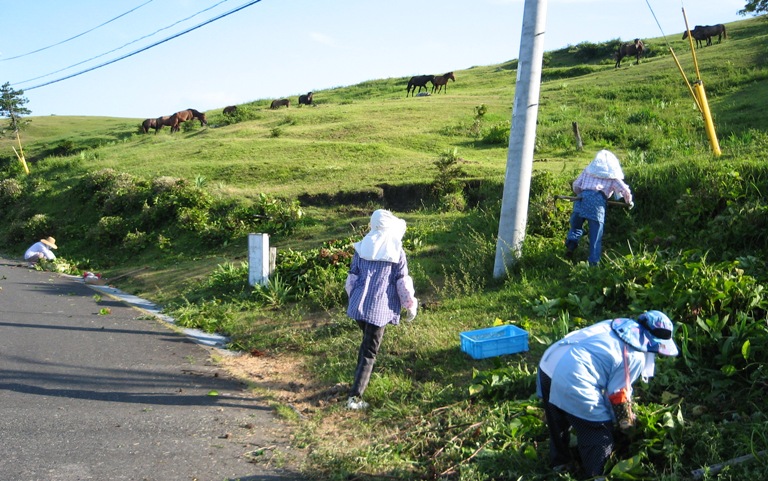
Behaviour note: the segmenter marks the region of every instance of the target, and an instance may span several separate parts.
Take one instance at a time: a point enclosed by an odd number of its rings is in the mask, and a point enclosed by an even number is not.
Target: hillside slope
[[[119,287],[164,305],[180,325],[225,333],[244,355],[242,371],[257,388],[281,390],[265,394],[295,429],[295,443],[308,453],[307,474],[318,479],[552,479],[540,405],[534,394],[537,362],[546,345],[571,330],[599,320],[635,314],[651,308],[665,311],[674,320],[681,356],[659,359],[652,384],[637,386],[638,430],[622,443],[615,467],[624,479],[687,480],[692,469],[764,449],[766,379],[768,281],[768,112],[762,99],[768,98],[768,24],[757,18],[728,25],[729,39],[696,51],[723,153],[713,157],[703,121],[662,39],[646,39],[652,53],[638,64],[614,69],[612,41],[601,45],[580,44],[545,55],[528,225],[522,256],[503,281],[492,278],[515,76],[515,61],[458,71],[446,94],[405,98],[406,78],[384,79],[315,93],[315,106],[272,110],[267,99],[241,105],[235,118],[210,110],[208,128],[191,122],[179,133],[139,134],[140,119],[36,116],[22,137],[32,173],[25,176],[5,139],[0,147],[0,252],[19,257],[31,238],[55,235],[61,257],[71,270],[99,270],[108,277],[150,267],[119,282]],[[350,242],[366,230],[371,210],[390,206],[409,223],[404,243],[421,307],[416,321],[388,329],[366,397],[372,408],[359,416],[343,411],[344,390],[354,369],[359,330],[345,314],[345,281]],[[609,210],[600,265],[574,264],[562,256],[571,204],[553,201],[554,194],[568,194],[575,174],[603,147],[618,153],[637,207]],[[460,332],[512,322],[529,332],[529,352],[475,361],[459,350]],[[246,233],[269,232],[278,251],[277,273],[265,288],[247,284]],[[726,479],[764,479],[768,473],[763,463],[729,468]],[[670,42],[689,76],[693,76],[692,58],[677,33]],[[573,123],[577,123],[586,148],[576,150]],[[437,161],[456,160],[456,170],[440,170]]]

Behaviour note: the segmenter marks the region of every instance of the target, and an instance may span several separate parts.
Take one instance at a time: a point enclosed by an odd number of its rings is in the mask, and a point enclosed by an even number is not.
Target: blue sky
[[[143,52],[79,76],[37,88],[31,88],[93,67],[140,49],[248,3],[244,0],[30,0],[23,2],[2,2],[3,26],[0,30],[0,83],[10,82],[15,90],[23,89],[33,116],[74,115],[150,118],[189,108],[203,111],[255,100],[290,96],[377,79],[461,70],[474,66],[498,64],[518,57],[524,0],[265,0]],[[690,25],[726,23],[746,18],[738,15],[746,0],[547,0],[545,50],[553,50],[587,41],[660,37],[679,38],[684,28],[683,7]],[[99,28],[94,28],[133,9],[137,9]],[[184,21],[180,21],[210,7],[214,8]],[[77,35],[74,40],[51,46]]]

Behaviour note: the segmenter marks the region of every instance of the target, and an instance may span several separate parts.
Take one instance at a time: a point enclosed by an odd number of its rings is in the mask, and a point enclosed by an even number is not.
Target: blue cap
[[[614,319],[611,324],[612,328],[621,339],[638,351],[656,353],[667,356],[677,356],[679,351],[672,338],[673,330],[673,325],[671,321],[663,312],[652,310],[641,314],[636,321],[632,319],[622,318]]]

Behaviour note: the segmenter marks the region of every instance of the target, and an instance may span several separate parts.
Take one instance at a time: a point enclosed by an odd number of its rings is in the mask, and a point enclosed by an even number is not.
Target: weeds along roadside
[[[673,479],[696,467],[762,448],[765,419],[761,402],[766,390],[763,358],[766,351],[766,199],[768,172],[760,160],[706,159],[684,163],[656,163],[652,158],[630,155],[625,169],[639,206],[631,212],[610,211],[605,238],[606,258],[599,268],[569,265],[560,257],[570,206],[551,201],[569,182],[569,174],[536,173],[532,183],[529,228],[523,256],[503,283],[491,279],[500,199],[461,188],[450,192],[471,201],[440,203],[408,213],[409,229],[404,242],[423,305],[416,323],[389,329],[368,394],[373,410],[366,418],[339,418],[333,406],[317,411],[311,422],[297,422],[298,439],[311,450],[312,469],[334,476],[362,472],[414,480],[431,473],[444,478],[487,479],[536,473],[546,480],[546,437],[533,387],[536,359],[549,342],[570,330],[600,319],[653,307],[667,311],[675,321],[683,356],[675,360],[660,360],[655,380],[639,390],[641,423],[634,437],[623,441],[624,462],[614,468],[649,479]],[[315,377],[330,386],[346,382],[353,368],[357,329],[343,314],[343,286],[352,240],[360,237],[362,230],[316,248],[284,252],[271,285],[257,289],[249,288],[245,263],[223,263],[199,282],[192,281],[170,306],[181,324],[231,334],[236,348],[300,355],[312,360]],[[531,350],[527,354],[474,362],[458,351],[458,333],[496,323],[513,322],[531,333]],[[170,183],[183,191],[169,197],[180,219],[213,219],[181,209],[188,202],[200,202],[193,185]],[[322,420],[335,419],[349,440],[339,449],[334,439],[323,439]],[[105,185],[134,185],[132,178],[101,171],[76,185],[109,178]],[[765,141],[756,136],[754,151],[768,152]],[[118,199],[131,199],[130,189],[115,189]],[[135,205],[109,201],[106,195],[99,205]],[[363,230],[366,215],[351,224]]]
[[[317,441],[323,434],[309,423],[300,428],[313,452],[316,468],[417,478],[427,473],[485,479],[539,472],[545,479],[546,437],[534,391],[536,357],[548,343],[571,330],[600,319],[657,308],[674,318],[683,355],[677,360],[659,360],[656,379],[638,389],[643,423],[620,451],[634,463],[616,463],[614,469],[650,479],[674,479],[690,469],[760,447],[762,440],[754,437],[768,420],[760,406],[766,389],[763,360],[766,349],[766,238],[765,219],[768,172],[761,163],[752,161],[700,162],[684,164],[628,166],[627,174],[636,193],[638,208],[630,213],[610,211],[606,235],[606,258],[600,267],[569,266],[560,255],[570,207],[552,203],[551,198],[565,179],[548,173],[537,174],[532,185],[532,205],[551,206],[532,209],[524,256],[503,284],[491,279],[498,198],[450,215],[427,209],[412,213],[405,243],[419,292],[429,292],[417,322],[389,330],[368,395],[374,410],[367,419],[344,419],[340,428],[349,433],[362,432],[386,446],[368,444],[352,434],[346,454]],[[284,256],[272,285],[246,293],[247,266],[222,265],[201,284],[187,293],[189,302],[179,309],[181,322],[219,319],[241,348],[300,354],[312,360],[316,377],[330,386],[346,382],[353,367],[357,329],[343,314],[343,288],[352,237]],[[512,322],[531,333],[530,353],[474,363],[458,350],[458,333],[496,323]],[[300,278],[305,301],[296,303]],[[319,417],[334,416],[334,408],[320,410]],[[440,271],[429,261],[436,256],[442,259]],[[219,303],[224,292],[233,299]],[[308,330],[307,317],[316,320]]]

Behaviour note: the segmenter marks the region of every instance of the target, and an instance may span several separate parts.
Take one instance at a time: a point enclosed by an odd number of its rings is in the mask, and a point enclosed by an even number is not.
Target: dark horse
[[[194,109],[187,109],[182,111],[177,112],[171,116],[169,120],[171,127],[171,133],[180,131],[180,124],[187,121],[194,119],[199,119],[201,126],[207,125],[207,120],[205,114],[198,111]]]
[[[447,84],[449,79],[455,82],[455,77],[453,72],[449,72],[443,75],[435,76],[432,82],[433,84],[432,90],[433,94],[436,90],[438,94],[445,86],[445,93],[447,93]]]
[[[226,115],[231,115],[236,113],[237,111],[237,106],[233,105],[234,106],[228,106],[223,109],[223,114]]]
[[[727,38],[726,27],[722,24],[716,24],[718,25],[704,26],[695,26],[693,30],[690,31],[691,35],[696,41],[698,47],[702,47],[702,41],[706,41],[706,46],[712,45],[712,37],[718,36],[718,43],[721,43],[722,38]],[[688,30],[683,35],[683,40],[688,38]]]
[[[709,42],[711,41],[703,32],[699,30],[702,26],[697,26],[692,30],[690,31],[691,37],[695,40],[697,48],[702,47],[702,42],[705,41]],[[682,39],[684,40],[688,38],[688,31],[686,30],[683,35]]]
[[[161,116],[163,117],[159,117],[155,120],[155,124],[154,126],[155,130],[155,134],[165,126],[171,126],[172,129],[173,127],[173,122],[172,117],[174,116]]]
[[[142,125],[142,129],[144,133],[148,133],[149,129],[154,128],[156,128],[156,119],[147,119],[143,121]]]
[[[271,109],[277,109],[282,106],[289,107],[290,105],[290,100],[288,99],[281,99],[277,100],[273,100],[271,104]]]
[[[631,43],[626,43],[621,45],[618,49],[615,55],[616,62],[615,64],[615,68],[620,68],[621,60],[626,56],[630,56],[634,55],[636,58],[636,65],[639,64],[640,57],[644,52],[645,48],[643,43],[640,39],[636,39]]]
[[[308,94],[299,96],[298,101],[299,105],[311,105],[313,100],[313,92],[308,92]]]
[[[435,75],[421,75],[419,76],[415,76],[410,79],[407,85],[407,90],[406,97],[410,94],[413,96],[416,92],[417,86],[419,93],[423,87],[426,91],[428,87],[425,85],[429,82],[434,82]]]

